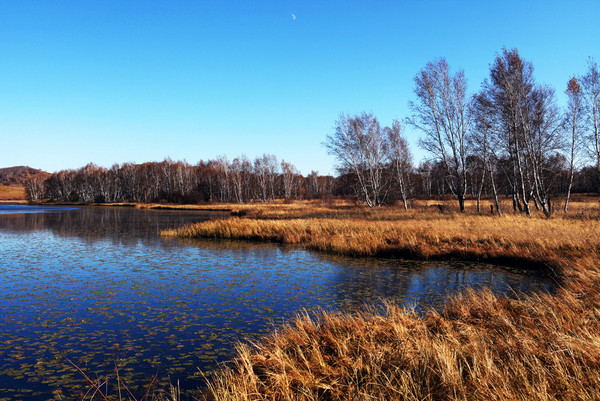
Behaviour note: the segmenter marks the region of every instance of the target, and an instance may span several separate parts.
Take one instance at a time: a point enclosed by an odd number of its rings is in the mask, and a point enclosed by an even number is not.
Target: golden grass
[[[25,189],[24,187],[14,186],[6,186],[0,185],[0,201],[23,201],[27,199]]]
[[[562,297],[560,304],[550,295],[537,295],[524,300],[513,300],[495,297],[487,291],[478,294],[468,293],[449,303],[443,314],[431,313],[422,318],[393,305],[387,305],[385,314],[367,313],[348,315],[323,314],[318,320],[303,315],[256,345],[239,345],[236,360],[210,383],[215,400],[396,400],[515,400],[568,400],[597,399],[600,388],[600,342],[597,313],[599,305],[596,298],[593,304],[574,297]],[[579,319],[582,308],[596,313],[584,313],[585,319]]]
[[[247,217],[207,221],[175,230],[163,231],[162,235],[186,238],[237,239],[276,242],[299,245],[309,249],[353,256],[390,256],[424,258],[456,257],[470,259],[539,262],[548,266],[556,260],[567,257],[576,258],[600,251],[600,224],[598,219],[589,217],[574,219],[567,215],[551,219],[526,217],[521,215],[509,215],[502,217],[483,215],[442,214],[433,210],[404,212],[392,208],[366,209],[321,209],[307,210],[300,208],[284,210],[278,208],[268,211],[263,207],[249,211]],[[329,217],[297,217],[321,215]]]
[[[384,315],[373,311],[350,314],[323,313],[315,318],[304,314],[256,344],[240,344],[236,358],[209,383],[214,400],[374,400],[393,399],[416,400],[576,400],[600,398],[600,224],[596,199],[574,199],[570,214],[556,213],[552,219],[511,214],[501,218],[489,215],[445,213],[421,205],[408,212],[392,208],[367,209],[345,205],[295,205],[249,206],[246,217],[204,222],[162,234],[188,238],[223,238],[282,242],[322,251],[355,255],[409,256],[419,258],[452,257],[520,262],[524,268],[533,265],[554,271],[563,284],[555,294],[537,294],[511,299],[496,296],[486,291],[465,293],[448,302],[442,313],[430,312],[425,316],[419,316],[396,305],[387,304]]]

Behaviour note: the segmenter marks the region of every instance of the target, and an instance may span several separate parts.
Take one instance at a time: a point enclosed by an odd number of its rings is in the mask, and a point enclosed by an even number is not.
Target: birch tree
[[[491,109],[490,132],[495,138],[501,157],[510,160],[513,172],[507,174],[511,182],[514,209],[523,211],[529,216],[531,212],[529,203],[532,198],[536,207],[541,207],[546,217],[551,214],[549,177],[547,173],[548,160],[563,146],[562,142],[559,113],[554,100],[554,91],[549,87],[536,84],[533,75],[533,65],[522,59],[516,49],[509,50],[503,49],[502,53],[498,54],[491,66],[489,81],[485,80],[483,91]]]
[[[577,144],[579,141],[583,108],[582,90],[578,80],[576,77],[572,77],[569,81],[567,85],[566,93],[569,99],[565,119],[565,126],[570,135],[570,165],[567,192],[564,208],[565,214],[568,210],[568,207],[573,181],[575,165],[575,153]]]
[[[388,149],[389,153],[388,157],[392,168],[393,175],[398,186],[405,211],[408,209],[408,194],[410,190],[410,173],[412,170],[412,155],[408,147],[408,143],[402,134],[402,127],[399,121],[395,120],[391,126],[384,129],[386,133],[386,139],[388,142]]]
[[[531,192],[535,203],[540,205],[543,212],[548,218],[552,212],[552,206],[550,201],[552,182],[557,179],[556,174],[547,174],[552,166],[548,164],[548,160],[556,155],[556,153],[564,147],[564,143],[560,125],[560,114],[554,100],[554,90],[547,86],[537,86],[534,90],[527,106],[522,108],[526,115],[522,117],[523,131],[522,137],[524,141],[526,150],[525,155],[527,163],[528,176],[532,182]]]
[[[281,165],[283,192],[285,199],[290,199],[293,195],[297,195],[298,178],[300,175],[300,173],[294,165],[282,159]]]
[[[581,80],[582,92],[586,107],[586,112],[588,120],[588,130],[589,134],[587,138],[588,144],[595,161],[597,169],[599,181],[598,193],[600,194],[600,72],[598,68],[598,64],[592,58],[588,58],[588,70]]]
[[[46,178],[41,175],[35,175],[26,180],[25,185],[26,194],[29,200],[33,202],[38,202],[43,200],[45,195],[45,185]]]
[[[497,159],[496,150],[498,147],[497,142],[492,134],[494,116],[491,103],[483,91],[473,97],[471,109],[472,114],[473,130],[469,137],[472,151],[481,158],[483,164],[482,181],[477,197],[477,210],[480,211],[480,200],[481,192],[487,171],[489,178],[496,212],[500,217],[502,213],[500,206],[497,187],[495,177],[497,173]]]
[[[501,147],[500,151],[511,161],[512,171],[510,175],[514,209],[524,210],[526,214],[530,216],[525,154],[523,140],[523,118],[524,114],[522,109],[534,88],[533,75],[533,66],[521,59],[516,49],[510,50],[503,49],[502,54],[498,54],[491,65],[489,81],[484,82],[484,90],[492,108],[493,120],[493,129],[492,134],[496,136]]]
[[[386,141],[378,120],[373,114],[363,113],[359,115],[352,116],[341,114],[336,124],[334,134],[328,135],[325,143],[328,153],[334,155],[338,161],[338,170],[343,173],[352,173],[356,179],[357,183],[355,190],[358,198],[363,200],[370,207],[380,206],[384,201],[387,184],[383,172],[388,154]]]
[[[278,171],[278,166],[277,159],[274,155],[268,154],[264,154],[260,157],[257,157],[254,162],[254,172],[257,181],[260,200],[264,202],[275,199],[275,181]]]
[[[421,147],[430,153],[434,159],[441,162],[444,167],[446,174],[445,180],[453,196],[458,200],[460,211],[464,213],[464,204],[467,188],[466,160],[468,151],[466,141],[469,118],[467,99],[467,82],[462,69],[453,75],[448,64],[444,57],[427,64],[414,78],[416,101],[408,103],[413,113],[408,120],[409,124],[421,131],[423,135],[419,142]]]

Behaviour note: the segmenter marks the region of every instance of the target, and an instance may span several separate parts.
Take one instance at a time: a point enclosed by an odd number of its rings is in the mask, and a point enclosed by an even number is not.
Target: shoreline
[[[119,202],[113,203],[93,203],[71,202],[34,202],[23,200],[18,202],[39,206],[66,206],[89,207],[117,207],[143,209],[156,210],[174,210],[191,211],[195,210],[202,211],[211,211],[230,212],[234,209],[228,206],[222,207],[217,204],[196,205],[192,204],[171,204],[149,203],[132,202],[128,203]]]

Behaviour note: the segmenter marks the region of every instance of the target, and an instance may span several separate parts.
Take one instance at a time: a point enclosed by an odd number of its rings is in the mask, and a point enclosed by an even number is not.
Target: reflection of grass
[[[488,292],[470,292],[450,301],[440,315],[432,311],[424,318],[388,304],[386,314],[367,313],[348,315],[324,314],[319,318],[300,317],[254,346],[241,345],[236,358],[210,385],[215,399],[221,399],[595,399],[600,392],[600,229],[596,200],[574,200],[569,215],[558,213],[551,219],[510,214],[502,218],[489,215],[462,215],[446,209],[446,214],[422,204],[407,213],[394,208],[367,209],[356,207],[319,205],[315,208],[304,205],[249,206],[245,217],[205,222],[162,234],[187,238],[224,238],[282,242],[334,253],[357,255],[410,256],[418,258],[453,257],[487,260],[503,260],[544,267],[557,273],[564,286],[553,295],[536,295],[511,299],[495,296]]]

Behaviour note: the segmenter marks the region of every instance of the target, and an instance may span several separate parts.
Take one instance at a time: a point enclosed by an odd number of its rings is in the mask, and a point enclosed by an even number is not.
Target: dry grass
[[[431,313],[424,319],[393,305],[388,305],[385,314],[366,313],[350,315],[323,314],[318,320],[303,315],[255,346],[239,345],[237,359],[211,383],[214,400],[395,400],[512,400],[597,399],[600,391],[600,345],[597,297],[592,303],[573,297],[561,297],[560,304],[548,295],[538,295],[525,300],[508,300],[485,292],[478,294],[468,293],[448,304],[443,315]]]
[[[14,186],[6,186],[0,185],[0,201],[24,201],[27,199],[24,187]]]
[[[394,208],[381,208],[373,210],[362,208],[342,208],[272,207],[262,206],[248,209],[247,217],[222,220],[213,220],[165,232],[162,235],[186,238],[237,239],[276,242],[299,245],[309,249],[345,255],[360,256],[391,256],[420,258],[424,259],[454,257],[466,259],[489,260],[552,266],[554,262],[566,258],[577,258],[600,251],[600,221],[589,214],[575,220],[574,215],[558,216],[552,219],[530,218],[520,215],[508,215],[500,218],[492,215],[464,215],[456,213],[440,213],[432,209],[405,212]]]
[[[341,205],[297,205],[249,206],[245,218],[211,221],[165,233],[172,236],[199,238],[229,238],[290,243],[316,250],[355,255],[413,256],[418,258],[451,257],[518,262],[552,270],[561,278],[562,286],[555,294],[540,294],[512,299],[496,296],[486,291],[466,293],[449,302],[442,313],[431,312],[425,316],[418,316],[395,305],[387,305],[384,315],[372,311],[349,315],[325,313],[312,318],[305,314],[256,344],[239,346],[237,357],[209,384],[215,400],[376,400],[393,399],[416,400],[530,400],[575,400],[600,399],[600,222],[595,199],[574,199],[570,214],[556,213],[553,219],[508,214],[502,218],[490,215],[458,214],[451,211],[442,214],[423,205],[408,212],[392,208],[369,210]]]

